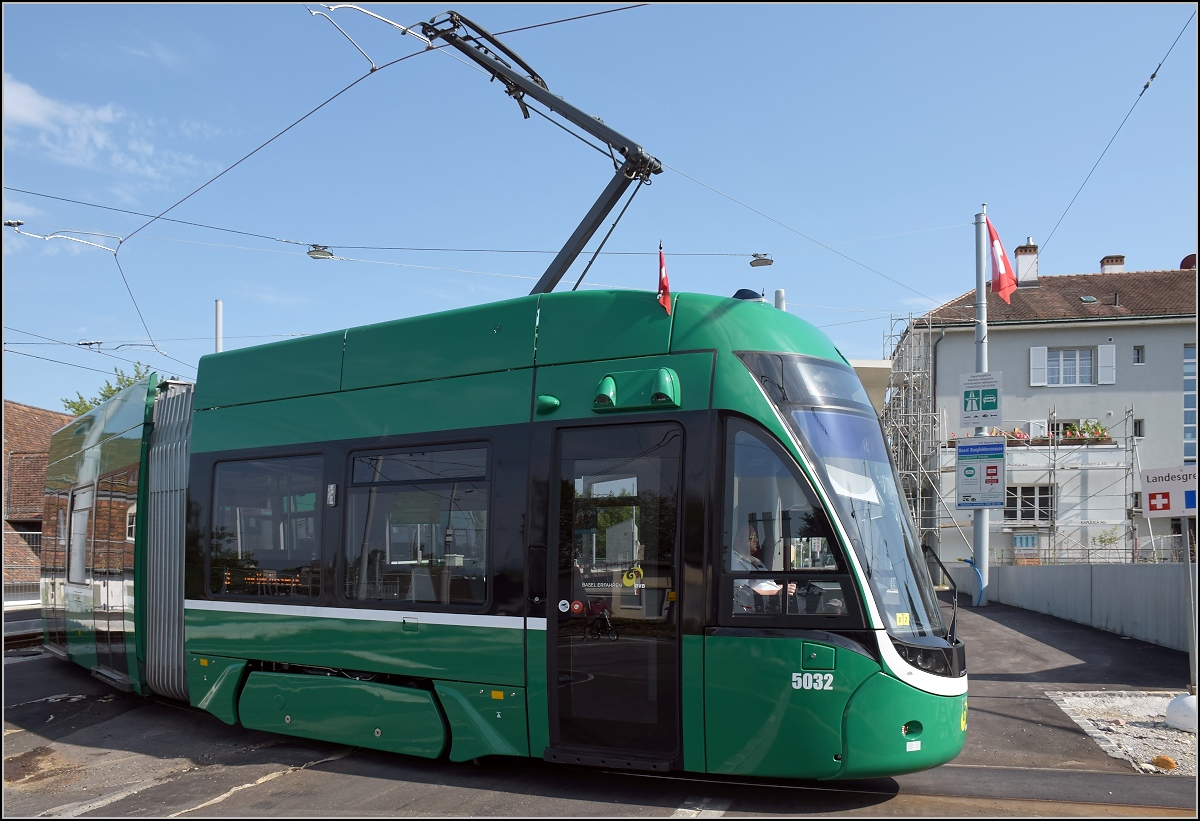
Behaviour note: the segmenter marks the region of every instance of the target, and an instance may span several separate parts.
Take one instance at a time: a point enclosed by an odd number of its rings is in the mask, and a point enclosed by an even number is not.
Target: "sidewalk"
[[[1102,745],[1059,706],[1063,693],[1104,692],[1183,694],[1187,689],[1189,674],[1188,654],[1035,612],[995,603],[973,608],[965,596],[960,599],[957,634],[967,643],[968,697],[968,740],[962,753],[947,766],[897,779],[906,791],[1086,801],[1102,800],[1149,806],[1196,808],[1196,776],[1149,773]]]

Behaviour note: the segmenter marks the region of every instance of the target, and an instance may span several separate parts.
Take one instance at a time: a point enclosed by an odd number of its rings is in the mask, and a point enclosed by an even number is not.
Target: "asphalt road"
[[[1192,777],[1138,773],[1129,762],[1109,756],[1044,694],[1048,691],[1121,690],[1184,690],[1188,674],[1188,655],[1009,606],[990,604],[982,609],[960,608],[960,634],[968,642],[969,720],[967,748],[954,762],[931,771],[890,779],[843,783],[752,781],[696,776],[664,777],[552,765],[538,760],[491,758],[474,763],[430,761],[244,730],[189,708],[117,692],[79,668],[34,650],[6,651],[4,670],[4,817],[432,817],[691,817],[793,815],[996,817],[1005,816],[1108,817],[1196,817],[1196,780]]]

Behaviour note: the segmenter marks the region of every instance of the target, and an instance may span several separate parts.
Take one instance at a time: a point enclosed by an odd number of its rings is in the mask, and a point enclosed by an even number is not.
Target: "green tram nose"
[[[885,673],[874,659],[847,647],[783,636],[708,635],[705,639],[705,743],[708,772],[768,777],[834,779],[878,777],[922,770],[951,761],[964,747],[966,735],[966,696],[937,696],[919,690]]]

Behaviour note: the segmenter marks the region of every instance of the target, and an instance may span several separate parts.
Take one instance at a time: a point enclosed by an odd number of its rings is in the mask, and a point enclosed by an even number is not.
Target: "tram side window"
[[[731,418],[726,431],[726,498],[722,561],[724,572],[722,611],[736,619],[779,616],[855,617],[859,611],[844,556],[833,535],[826,515],[806,480],[786,453],[764,433],[744,422]]]
[[[323,481],[323,459],[318,456],[300,456],[219,463],[214,469],[214,496],[210,558],[210,593],[275,597],[316,597],[320,591],[320,518]]]
[[[67,581],[74,584],[86,583],[88,576],[88,549],[91,536],[91,516],[94,503],[95,489],[90,487],[75,491],[72,495],[70,511],[67,564]]]
[[[344,596],[349,600],[411,605],[480,605],[488,599],[488,534],[490,487],[488,479],[488,448],[477,446],[353,454],[351,481],[347,502],[348,531],[345,546]]]

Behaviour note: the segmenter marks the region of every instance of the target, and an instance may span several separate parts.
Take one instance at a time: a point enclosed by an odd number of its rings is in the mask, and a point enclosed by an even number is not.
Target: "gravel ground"
[[[1150,691],[1084,691],[1080,692],[1047,692],[1048,696],[1053,700],[1112,757],[1128,760],[1141,772],[1197,777],[1197,737],[1195,733],[1182,730],[1165,723],[1166,710],[1170,701],[1181,693]],[[1159,756],[1166,756],[1176,764],[1173,768],[1165,761]]]

